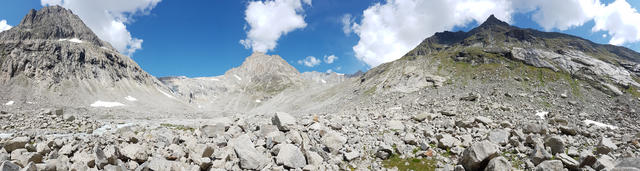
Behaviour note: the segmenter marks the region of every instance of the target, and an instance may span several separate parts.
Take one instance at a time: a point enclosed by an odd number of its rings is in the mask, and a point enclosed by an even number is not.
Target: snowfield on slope
[[[99,101],[96,101],[89,106],[94,107],[108,107],[106,108],[113,107],[124,106],[124,104],[117,102],[112,102],[97,100]]]

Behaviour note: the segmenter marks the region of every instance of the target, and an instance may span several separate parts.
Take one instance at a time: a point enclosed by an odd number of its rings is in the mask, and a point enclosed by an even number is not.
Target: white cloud
[[[527,13],[531,12],[533,20],[546,30],[564,30],[580,26],[589,21],[596,21],[592,31],[607,31],[610,38],[610,43],[616,45],[632,42],[640,41],[640,18],[640,14],[624,0],[618,0],[608,5],[603,4],[598,0],[511,0],[460,0],[456,1],[444,0],[425,1],[421,0],[387,0],[383,3],[377,3],[363,11],[361,21],[357,22],[343,22],[348,24],[348,29],[342,28],[345,33],[353,32],[361,38],[353,48],[356,57],[372,67],[398,59],[421,42],[421,41],[439,31],[451,30],[455,26],[464,26],[474,21],[481,23],[491,14],[495,14],[497,18],[507,22],[511,22],[511,16],[516,13]]]
[[[302,60],[298,60],[298,64],[304,65],[308,67],[313,67],[318,65],[322,62],[321,61],[313,56],[307,56],[306,58]]]
[[[510,22],[511,9],[503,4],[508,4],[507,0],[461,0],[457,1],[441,0],[426,1],[420,0],[387,0],[385,4],[376,3],[364,11],[360,23],[354,23],[351,27],[360,39],[357,45],[353,47],[356,57],[371,66],[376,66],[380,64],[398,59],[418,44],[425,38],[439,31],[449,30],[455,26],[462,26],[474,20],[480,22],[484,21],[490,14],[494,14],[499,18]]]
[[[611,38],[609,43],[615,45],[621,45],[625,43],[635,42],[640,41],[640,13],[638,13],[637,9],[632,8],[630,4],[623,0],[616,0],[616,1],[604,7],[597,11],[595,17],[594,16],[595,26],[591,29],[594,31],[607,31]]]
[[[6,30],[8,30],[12,28],[12,26],[8,25],[6,20],[0,20],[0,32],[2,32]]]
[[[71,10],[80,17],[87,26],[100,38],[110,43],[115,48],[122,53],[129,55],[142,48],[143,39],[134,38],[124,25],[133,22],[132,17],[138,15],[146,15],[162,0],[110,0],[106,1],[102,0],[41,0],[41,4],[44,6],[51,5],[59,5]]]
[[[341,17],[340,22],[341,22],[343,27],[342,29],[345,35],[350,35],[352,31],[351,27],[352,23],[356,22],[355,21],[355,17],[354,19],[351,14],[346,14]]]
[[[324,59],[324,61],[328,64],[332,64],[336,59],[337,61],[338,57],[332,54],[333,55],[326,56],[325,54]]]
[[[266,52],[274,49],[277,45],[277,40],[283,35],[297,29],[305,28],[307,24],[304,20],[303,11],[303,3],[311,6],[311,0],[284,0],[268,0],[264,1],[250,1],[245,12],[245,19],[250,28],[247,34],[247,38],[239,41],[246,49],[251,48],[255,51],[260,52]]]
[[[331,69],[329,69],[325,71],[327,72],[325,73],[330,73],[335,72]]]

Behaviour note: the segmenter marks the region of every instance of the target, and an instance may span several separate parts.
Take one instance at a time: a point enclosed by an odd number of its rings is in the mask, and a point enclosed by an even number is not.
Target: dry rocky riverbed
[[[454,116],[444,112],[424,112],[412,116],[398,115],[385,115],[376,113],[311,115],[295,117],[285,113],[273,113],[249,116],[240,114],[222,119],[218,123],[183,125],[158,121],[131,123],[111,121],[96,121],[86,117],[67,114],[61,109],[44,109],[36,111],[4,112],[0,113],[0,171],[23,170],[387,170],[580,170],[640,170],[640,134],[623,133],[624,128],[615,129],[551,118],[544,122],[536,121],[526,124],[514,125],[499,118]]]

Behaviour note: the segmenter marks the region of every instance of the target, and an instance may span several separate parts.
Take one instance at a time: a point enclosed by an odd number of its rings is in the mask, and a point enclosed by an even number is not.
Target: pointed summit
[[[23,19],[20,24],[13,28],[0,34],[0,40],[50,40],[71,39],[75,39],[94,44],[98,46],[112,47],[106,42],[100,40],[98,36],[76,15],[72,11],[59,6],[48,6],[42,8],[39,10],[32,9]]]
[[[490,15],[484,23],[480,25],[480,27],[484,27],[499,26],[509,26],[509,24],[505,22],[500,20],[497,18],[492,14],[493,15]]]

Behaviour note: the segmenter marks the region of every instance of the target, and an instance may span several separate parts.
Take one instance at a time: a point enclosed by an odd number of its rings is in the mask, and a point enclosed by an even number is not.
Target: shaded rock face
[[[113,97],[119,97],[117,101],[123,102],[122,98],[131,95],[148,100],[141,99],[136,106],[153,106],[152,99],[158,104],[163,103],[173,103],[165,106],[178,106],[180,102],[170,99],[169,95],[164,94],[171,91],[154,77],[143,70],[137,63],[127,56],[121,54],[108,43],[101,40],[71,11],[58,6],[48,6],[38,10],[31,10],[25,17],[20,24],[9,30],[0,32],[0,86],[4,87],[0,92],[0,96],[17,101],[26,100],[33,100],[37,103],[70,106],[88,105],[97,100],[105,100],[116,101]]]
[[[43,7],[40,11],[32,10],[25,17],[19,25],[7,31],[0,33],[0,69],[0,81],[5,83],[12,78],[23,76],[34,80],[45,81],[52,84],[58,83],[67,79],[99,79],[103,82],[116,81],[127,79],[135,80],[142,84],[159,83],[155,78],[145,72],[130,58],[120,54],[107,43],[101,40],[71,11],[58,6]]]
[[[111,47],[108,43],[101,40],[83,23],[81,19],[69,10],[59,6],[49,6],[37,11],[34,9],[30,10],[28,14],[24,17],[20,24],[12,29],[4,32],[0,36],[0,40],[12,40],[16,41],[29,40],[43,40],[41,39],[53,40],[75,38],[94,44],[99,47],[103,46],[111,48]]]

